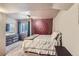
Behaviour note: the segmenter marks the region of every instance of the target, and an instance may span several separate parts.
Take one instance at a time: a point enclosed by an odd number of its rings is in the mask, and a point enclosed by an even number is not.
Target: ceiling
[[[15,18],[15,19],[26,19],[27,17],[26,17],[27,15],[36,16],[38,13],[40,17],[42,14],[46,15],[45,17],[49,17],[51,15],[51,17],[55,17],[57,14],[59,10],[58,8],[60,8],[61,7],[61,9],[66,9],[66,8],[62,8],[62,7],[70,6],[71,4],[68,5],[68,4],[65,4],[65,6],[64,6],[64,3],[63,6],[61,6],[61,4],[59,4],[57,5],[57,4],[56,5],[52,3],[0,3],[0,11],[3,12],[7,14],[11,17]],[[47,13],[48,15],[46,15]],[[55,7],[57,7],[55,8]],[[54,8],[53,7],[54,7]],[[36,13],[36,14],[35,14]],[[44,16],[43,17],[44,17]]]
[[[74,3],[54,3],[52,7],[52,8],[62,10],[66,10],[70,8],[73,4]]]
[[[52,5],[52,3],[5,3],[3,4],[2,4],[5,9],[8,13],[17,12],[22,12],[20,11],[24,12],[22,11],[33,10],[38,10],[42,9],[40,10],[45,9],[51,9]]]

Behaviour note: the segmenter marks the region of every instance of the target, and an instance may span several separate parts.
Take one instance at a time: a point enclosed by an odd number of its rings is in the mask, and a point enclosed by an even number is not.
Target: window
[[[27,23],[20,23],[20,33],[26,33],[27,31]]]
[[[6,24],[6,32],[14,32],[14,28],[13,24]]]

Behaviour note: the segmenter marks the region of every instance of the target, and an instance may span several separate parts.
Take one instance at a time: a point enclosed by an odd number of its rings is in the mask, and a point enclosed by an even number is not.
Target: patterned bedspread
[[[52,38],[51,39],[51,35],[39,35],[39,36],[34,39],[35,40],[30,40],[30,43],[29,40],[26,40],[26,42],[24,42],[24,48],[23,46],[24,50],[24,51],[38,53],[39,54],[52,55],[56,55],[55,48],[54,46],[57,45],[56,40]]]

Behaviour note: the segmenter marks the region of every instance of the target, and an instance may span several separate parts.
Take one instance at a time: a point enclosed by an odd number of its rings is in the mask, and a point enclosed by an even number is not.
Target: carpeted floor
[[[11,50],[7,52],[6,56],[40,56],[37,54],[29,53],[25,53],[22,48],[22,42],[18,42],[12,45],[7,48],[8,50],[11,46],[12,47],[17,44],[19,45],[17,46],[13,49],[11,49]]]

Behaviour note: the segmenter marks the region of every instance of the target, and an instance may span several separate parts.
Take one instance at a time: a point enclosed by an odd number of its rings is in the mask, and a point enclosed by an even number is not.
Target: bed
[[[36,53],[40,55],[56,55],[55,46],[57,46],[57,40],[55,38],[57,37],[57,33],[55,36],[55,33],[52,37],[52,35],[40,35],[35,38],[33,39],[35,40],[25,40],[23,43],[23,50],[26,52],[32,53]]]

